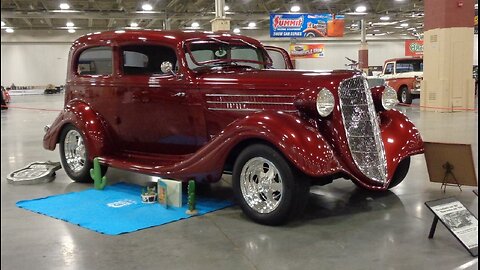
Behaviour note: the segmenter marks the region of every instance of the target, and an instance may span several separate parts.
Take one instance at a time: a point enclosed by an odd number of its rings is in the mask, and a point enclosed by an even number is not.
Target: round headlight
[[[392,88],[388,86],[386,86],[385,89],[382,94],[382,105],[385,110],[389,110],[395,107],[398,103],[397,95],[396,91]]]
[[[325,117],[329,115],[333,110],[335,103],[334,96],[328,89],[324,88],[318,93],[317,97],[316,106],[317,110],[320,115],[320,116]]]

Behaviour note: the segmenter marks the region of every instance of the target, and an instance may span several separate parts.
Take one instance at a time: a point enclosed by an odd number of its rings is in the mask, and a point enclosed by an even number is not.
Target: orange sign
[[[405,43],[405,56],[422,56],[423,54],[423,40],[406,40]]]
[[[290,50],[289,54],[292,59],[307,58],[317,58],[324,57],[324,44],[291,44],[290,46]]]

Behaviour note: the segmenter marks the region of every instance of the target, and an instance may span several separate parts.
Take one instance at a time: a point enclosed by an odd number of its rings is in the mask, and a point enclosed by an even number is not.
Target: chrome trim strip
[[[292,105],[293,107],[293,103],[289,103],[273,102],[262,102],[244,101],[207,101],[207,103],[212,104],[245,104],[264,105]]]
[[[215,111],[264,111],[269,109],[237,109],[231,108],[233,109],[227,108],[208,108],[208,110]],[[293,112],[298,112],[295,110],[275,110],[278,111],[290,113]]]
[[[249,95],[231,94],[206,94],[207,97],[259,97],[278,98],[293,98],[296,96],[292,95]]]

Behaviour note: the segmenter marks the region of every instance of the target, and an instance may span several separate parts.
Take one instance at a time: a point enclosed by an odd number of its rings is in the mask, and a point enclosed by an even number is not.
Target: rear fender
[[[54,150],[56,145],[59,141],[61,132],[66,125],[70,124],[76,127],[82,134],[85,139],[85,143],[88,149],[89,149],[87,158],[91,160],[96,157],[106,153],[109,148],[106,131],[105,124],[101,121],[99,116],[94,112],[88,104],[80,101],[73,100],[67,104],[62,112],[57,117],[44,136],[43,143],[44,148],[48,150]]]

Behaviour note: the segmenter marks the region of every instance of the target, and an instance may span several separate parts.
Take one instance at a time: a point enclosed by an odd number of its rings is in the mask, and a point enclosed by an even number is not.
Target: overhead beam
[[[150,28],[153,24],[154,26],[154,23],[159,19],[154,19],[150,20],[150,21],[146,26],[146,28]]]
[[[59,12],[52,11],[44,12],[25,12],[5,11],[1,11],[1,18],[15,18],[21,19],[25,18],[30,19],[41,19],[45,18],[54,19],[103,19],[107,18],[114,19],[122,19],[151,20],[166,16],[166,12],[132,12],[128,13],[124,12]],[[215,16],[214,12],[205,13],[197,12],[183,12],[181,13],[175,13],[175,18],[178,19],[188,20],[194,18],[198,20],[209,20],[214,18]],[[237,20],[265,20],[269,19],[269,15],[262,12],[256,12],[252,13],[248,12],[235,12],[230,15]]]
[[[28,18],[23,18],[24,22],[30,27],[32,27],[32,24]]]

